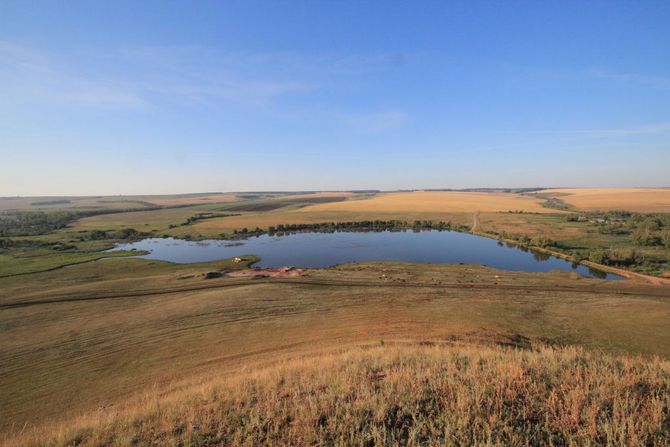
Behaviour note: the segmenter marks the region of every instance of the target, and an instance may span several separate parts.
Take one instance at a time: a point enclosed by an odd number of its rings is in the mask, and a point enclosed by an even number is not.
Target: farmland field
[[[562,189],[545,190],[541,192],[555,195],[565,202],[581,210],[589,211],[626,210],[640,212],[661,212],[666,213],[670,212],[670,188],[566,188]]]
[[[417,191],[379,194],[368,199],[327,204],[321,204],[305,208],[301,211],[306,213],[315,212],[344,212],[401,213],[420,212],[429,213],[492,212],[518,211],[537,212],[547,212],[547,209],[541,206],[540,201],[535,198],[512,193],[494,192],[429,191]]]
[[[166,196],[152,196],[146,197],[147,201],[153,204],[161,206],[197,205],[202,204],[223,203],[237,200],[237,196],[233,193],[221,193],[219,194],[196,194],[188,195]]]
[[[213,206],[209,205],[197,205],[187,207],[169,208],[145,211],[137,211],[104,215],[99,215],[80,219],[73,223],[72,228],[78,231],[83,231],[91,229],[108,229],[129,227],[141,230],[167,229],[170,224],[180,223],[198,212],[204,212],[209,210]]]
[[[110,209],[142,209],[154,206],[143,197],[123,196],[116,196],[76,197],[48,197],[0,197],[0,212],[6,213],[20,211],[34,211],[73,210],[81,210],[88,211]]]

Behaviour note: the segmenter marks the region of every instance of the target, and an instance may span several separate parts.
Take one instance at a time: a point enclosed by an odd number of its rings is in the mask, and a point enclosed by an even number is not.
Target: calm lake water
[[[585,276],[612,279],[623,279],[619,276],[599,271],[558,258],[503,245],[495,240],[463,233],[447,231],[395,232],[373,232],[300,233],[281,236],[264,235],[236,241],[224,240],[189,241],[170,238],[155,238],[119,245],[112,250],[147,250],[149,254],[138,257],[181,263],[201,262],[253,254],[261,257],[261,261],[256,265],[260,267],[275,267],[288,266],[321,268],[349,262],[382,261],[397,261],[423,263],[457,263],[480,264],[495,268],[514,271],[543,272],[554,270],[575,271]]]

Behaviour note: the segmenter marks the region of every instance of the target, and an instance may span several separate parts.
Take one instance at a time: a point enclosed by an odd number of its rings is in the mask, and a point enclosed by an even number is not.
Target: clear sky
[[[222,191],[564,186],[670,186],[670,3],[666,1],[486,1],[183,1],[1,1],[0,13],[0,195],[133,194]]]

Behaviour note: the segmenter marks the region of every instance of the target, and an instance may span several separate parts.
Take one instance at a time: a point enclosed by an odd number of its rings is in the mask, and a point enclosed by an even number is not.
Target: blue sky
[[[3,0],[0,5],[0,195],[137,194],[212,191],[370,189],[559,186],[670,186],[670,2],[606,2],[252,1],[32,2]]]

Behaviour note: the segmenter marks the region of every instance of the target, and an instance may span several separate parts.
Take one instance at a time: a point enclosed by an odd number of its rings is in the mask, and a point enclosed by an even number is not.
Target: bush
[[[578,263],[587,258],[589,257],[582,252],[580,251],[576,251],[572,253],[571,257],[571,261]]]
[[[626,266],[638,264],[642,262],[642,257],[636,250],[632,249],[613,249],[608,251],[608,259],[607,261],[608,265]]]
[[[107,238],[107,233],[104,231],[98,230],[94,230],[89,233],[89,238],[92,240],[102,240]]]
[[[634,231],[632,235],[632,240],[636,245],[643,246],[651,246],[660,245],[661,239],[658,234],[653,231],[650,227],[645,226],[641,226]]]
[[[666,248],[670,249],[670,229],[666,229],[663,233],[662,236],[662,240],[663,244]]]
[[[643,256],[634,249],[624,248],[615,248],[617,249],[603,250],[598,250],[592,251],[589,255],[589,260],[596,263],[613,266],[629,266],[639,264],[644,260]]]
[[[632,235],[632,239],[635,244],[641,246],[653,246],[662,244],[662,239],[659,231],[664,223],[659,218],[655,217],[648,217],[638,225]]]
[[[590,252],[588,257],[589,261],[600,264],[606,264],[608,260],[608,255],[606,254],[608,253],[603,250],[597,250]]]
[[[556,246],[556,242],[551,239],[544,236],[536,236],[531,239],[530,244],[537,247],[546,248]]]

